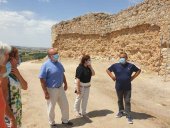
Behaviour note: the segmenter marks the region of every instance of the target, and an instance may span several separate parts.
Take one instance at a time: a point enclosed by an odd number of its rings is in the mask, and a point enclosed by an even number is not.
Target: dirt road
[[[161,78],[154,74],[150,74],[142,73],[137,79],[133,81],[132,104],[132,108],[134,120],[134,124],[130,125],[125,117],[118,119],[114,117],[117,112],[117,100],[114,88],[114,83],[107,75],[105,71],[107,67],[111,64],[111,62],[93,61],[93,66],[96,72],[96,76],[92,77],[92,86],[90,92],[90,96],[88,106],[88,114],[89,118],[76,118],[74,114],[73,107],[74,102],[75,98],[74,89],[74,78],[75,70],[79,62],[76,60],[63,59],[62,62],[64,66],[66,71],[66,75],[69,87],[66,93],[68,98],[70,109],[70,119],[74,124],[73,128],[170,128],[170,82],[164,83]],[[39,82],[38,75],[42,63],[25,62],[19,67],[21,72],[27,81],[28,81],[29,87],[28,91],[22,91],[23,109],[23,128],[49,128],[47,117],[46,106],[46,102]],[[56,121],[58,125],[58,128],[65,128],[65,126],[61,125],[61,116],[59,107],[57,105],[56,110]]]

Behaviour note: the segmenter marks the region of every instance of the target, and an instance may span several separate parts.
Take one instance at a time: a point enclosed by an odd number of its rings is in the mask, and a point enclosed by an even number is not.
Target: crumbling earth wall
[[[78,17],[68,21],[63,21],[58,24],[55,24],[52,28],[52,46],[58,48],[62,56],[67,57],[78,58],[84,53],[90,54],[93,58],[100,59],[106,59],[117,58],[120,51],[124,51],[128,53],[130,61],[136,62],[144,66],[148,69],[153,71],[160,72],[160,74],[164,74],[164,66],[167,61],[163,61],[163,55],[166,55],[161,53],[162,48],[166,48],[169,46],[170,40],[170,0],[145,0],[144,2],[137,5],[126,10],[122,11],[115,15],[110,15],[103,13],[93,13]],[[162,45],[160,39],[163,35]]]

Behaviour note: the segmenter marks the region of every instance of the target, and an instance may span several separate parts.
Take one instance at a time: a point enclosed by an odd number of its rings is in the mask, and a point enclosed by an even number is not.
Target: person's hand
[[[78,89],[77,88],[76,94],[79,95],[81,94],[81,91]]]
[[[135,80],[134,79],[134,77],[131,77],[131,81]]]
[[[114,77],[111,78],[113,79],[111,80],[116,81],[116,78]]]
[[[12,68],[11,73],[14,74],[18,79],[20,77],[20,73],[18,69],[16,68]]]
[[[68,88],[67,84],[64,85],[64,90],[66,91]]]
[[[45,92],[45,98],[46,100],[50,99],[49,93],[47,92]]]
[[[11,122],[11,127],[9,128],[17,128],[17,124],[15,119],[12,119]]]
[[[86,65],[90,68],[92,68],[92,65],[90,64]]]

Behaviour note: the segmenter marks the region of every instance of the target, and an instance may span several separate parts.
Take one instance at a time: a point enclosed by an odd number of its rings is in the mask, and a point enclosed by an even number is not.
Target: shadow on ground
[[[154,116],[144,113],[135,112],[131,112],[133,119],[141,120],[151,118],[156,118]]]
[[[114,112],[106,109],[102,110],[98,110],[92,111],[86,114],[88,115],[86,117],[82,117],[69,120],[72,122],[73,122],[74,125],[72,126],[67,126],[60,124],[57,125],[57,128],[70,128],[80,126],[82,126],[88,123],[92,123],[93,121],[89,118],[102,117],[103,117],[109,114],[112,114]]]
[[[102,117],[107,115],[110,114],[115,113],[113,111],[105,109],[106,110],[98,110],[92,111],[87,114],[90,118],[98,117]]]

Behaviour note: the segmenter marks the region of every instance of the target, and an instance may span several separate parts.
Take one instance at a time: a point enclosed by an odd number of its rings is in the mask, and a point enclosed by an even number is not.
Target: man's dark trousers
[[[125,111],[126,114],[130,116],[131,108],[131,90],[116,90],[118,99],[118,102],[119,112],[124,111]],[[125,108],[124,106],[123,101],[124,99],[125,104]]]

